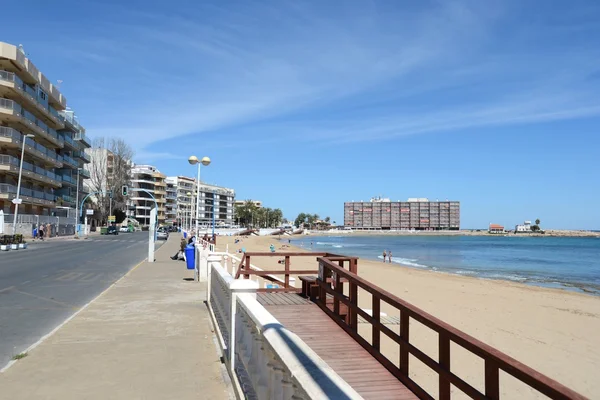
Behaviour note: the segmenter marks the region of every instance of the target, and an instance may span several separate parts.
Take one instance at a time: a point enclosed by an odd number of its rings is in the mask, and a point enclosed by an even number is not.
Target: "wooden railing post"
[[[349,325],[351,329],[355,332],[357,332],[358,328],[357,312],[358,302],[358,287],[356,283],[350,280],[349,285],[349,299],[351,306],[348,311]]]
[[[448,336],[443,332],[439,332],[438,334],[439,362],[440,366],[450,372],[450,340]],[[450,382],[444,375],[440,373],[439,376],[439,400],[450,400]]]
[[[489,359],[485,359],[485,391],[486,397],[492,400],[499,400],[499,370],[498,365],[488,358]]]
[[[400,367],[400,372],[404,375],[408,377],[409,375],[409,351],[408,346],[404,345],[400,345],[399,363]],[[409,313],[405,310],[400,310],[400,337],[409,343]]]
[[[373,294],[372,297],[372,315],[375,321],[372,325],[372,345],[374,349],[378,352],[380,352],[380,318],[381,314],[380,309],[380,299]]]
[[[289,276],[290,262],[290,258],[289,256],[285,256],[285,273],[284,284],[285,288],[289,288]]]
[[[334,288],[335,292],[339,294],[343,294],[341,283],[341,276],[337,273],[335,273],[335,278],[334,282],[331,282],[335,285]],[[334,311],[335,315],[339,317],[340,315],[340,301],[338,297],[334,295]]]
[[[250,256],[246,255],[245,256],[245,262],[244,269],[250,269]],[[248,279],[250,278],[249,274],[245,273],[244,275],[244,279]]]

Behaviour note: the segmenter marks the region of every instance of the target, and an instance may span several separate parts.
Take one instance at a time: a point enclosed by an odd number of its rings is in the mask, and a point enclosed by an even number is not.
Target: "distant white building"
[[[521,225],[516,225],[515,227],[515,231],[518,232],[530,232],[532,231],[531,226],[531,221],[523,221],[525,222]]]

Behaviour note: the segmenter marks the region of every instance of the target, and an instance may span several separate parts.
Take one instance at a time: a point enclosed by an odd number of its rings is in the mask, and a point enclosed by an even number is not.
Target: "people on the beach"
[[[386,250],[384,250],[383,253],[383,260],[384,264],[386,262],[387,254]]]
[[[392,263],[392,251],[390,251],[392,250],[388,251],[388,255],[389,263]]]

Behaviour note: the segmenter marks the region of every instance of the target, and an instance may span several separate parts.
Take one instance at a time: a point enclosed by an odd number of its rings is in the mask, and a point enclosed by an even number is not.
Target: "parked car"
[[[123,232],[127,233],[130,232],[129,227],[127,226],[121,226],[119,230],[119,232],[120,232],[124,233]]]
[[[167,240],[169,235],[167,231],[165,230],[159,230],[157,233],[157,239],[160,240]]]
[[[107,228],[106,234],[109,235],[118,235],[119,233],[119,231],[116,226],[112,225]]]

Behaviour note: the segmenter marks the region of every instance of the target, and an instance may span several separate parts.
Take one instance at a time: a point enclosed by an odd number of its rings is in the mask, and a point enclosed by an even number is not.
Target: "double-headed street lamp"
[[[190,156],[187,161],[192,165],[198,165],[197,180],[197,185],[196,208],[196,224],[195,222],[196,235],[200,234],[199,233],[199,212],[200,190],[200,165],[208,166],[211,162],[210,158],[205,156],[200,160],[195,156]]]
[[[16,233],[17,221],[18,209],[20,202],[21,204],[20,194],[20,190],[22,175],[24,156],[25,147],[27,138],[32,138],[35,136],[32,134],[26,134],[23,138],[22,148],[18,180],[16,196],[13,202],[15,205],[14,217],[13,222],[13,235],[17,234]]]

